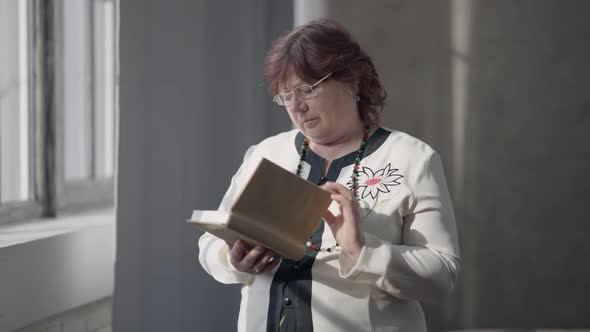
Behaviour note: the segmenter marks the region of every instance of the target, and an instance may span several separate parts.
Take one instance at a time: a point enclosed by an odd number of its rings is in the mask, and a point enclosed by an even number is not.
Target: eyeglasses
[[[294,95],[299,98],[304,99],[312,97],[315,89],[319,84],[334,73],[330,73],[312,85],[305,84],[294,88],[291,92],[280,93],[274,96],[273,101],[280,106],[289,106],[293,101],[293,97]]]

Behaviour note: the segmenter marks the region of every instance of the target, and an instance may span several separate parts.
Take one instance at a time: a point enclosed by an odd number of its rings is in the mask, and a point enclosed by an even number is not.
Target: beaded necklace
[[[352,172],[349,190],[353,193],[355,201],[359,202],[358,189],[358,175],[360,167],[360,162],[363,156],[366,147],[369,134],[369,128],[370,127],[366,126],[360,146],[356,154],[354,161],[353,172]],[[310,141],[307,137],[305,137],[301,146],[300,151],[300,156],[299,161],[296,172],[296,176],[301,176],[304,161],[305,161],[307,152],[309,147]],[[325,248],[321,248],[314,244],[309,241],[305,244],[313,250],[318,251],[322,251],[331,252],[340,245],[337,243],[330,247]],[[320,184],[325,183],[326,178],[322,176],[320,180]]]

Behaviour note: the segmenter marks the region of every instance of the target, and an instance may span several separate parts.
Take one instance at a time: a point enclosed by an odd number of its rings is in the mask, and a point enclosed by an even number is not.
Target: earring
[[[352,90],[348,90],[348,92],[349,92],[351,96],[355,96],[355,100],[356,102],[360,101],[360,96],[356,95],[356,97],[354,93]]]

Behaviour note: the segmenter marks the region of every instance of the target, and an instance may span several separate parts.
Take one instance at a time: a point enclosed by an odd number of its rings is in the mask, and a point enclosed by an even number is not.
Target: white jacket
[[[311,252],[300,263],[284,259],[274,271],[260,275],[237,272],[228,261],[228,248],[224,241],[206,233],[199,239],[199,260],[204,269],[220,283],[243,283],[238,331],[275,331],[281,310],[291,310],[291,317],[296,317],[297,330],[332,331],[426,331],[425,319],[419,300],[436,298],[453,290],[461,265],[454,214],[440,158],[434,150],[416,138],[401,132],[380,128],[369,139],[360,167],[358,180],[361,211],[361,226],[365,236],[365,244],[357,261],[341,252],[338,246],[333,252]],[[260,159],[264,157],[294,173],[299,161],[299,150],[303,137],[296,129],[266,139],[248,150],[243,163],[233,178],[219,209],[228,209]],[[336,181],[348,187],[356,152],[332,161],[327,174],[328,181]],[[323,160],[309,149],[301,176],[317,183],[323,167]],[[318,242],[321,238],[321,247],[330,247],[336,243],[328,225],[317,230],[315,237]],[[334,214],[338,210],[335,202],[330,208]]]

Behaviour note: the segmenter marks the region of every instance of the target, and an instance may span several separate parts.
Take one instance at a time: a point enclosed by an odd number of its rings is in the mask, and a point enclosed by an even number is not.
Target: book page
[[[203,223],[210,224],[215,224],[224,225],[228,223],[229,217],[229,213],[225,211],[211,210],[194,210],[190,220],[187,221],[189,222],[203,224]]]

